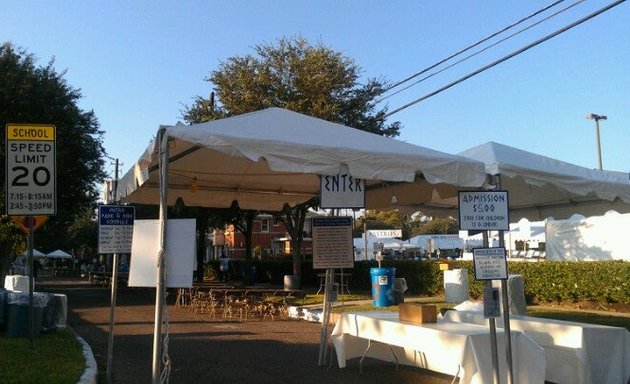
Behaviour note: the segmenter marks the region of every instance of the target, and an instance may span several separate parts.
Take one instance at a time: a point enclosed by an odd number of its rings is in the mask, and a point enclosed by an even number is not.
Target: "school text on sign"
[[[40,215],[56,215],[56,130],[54,125],[6,124],[6,183],[7,187],[6,200],[7,214],[31,216]]]

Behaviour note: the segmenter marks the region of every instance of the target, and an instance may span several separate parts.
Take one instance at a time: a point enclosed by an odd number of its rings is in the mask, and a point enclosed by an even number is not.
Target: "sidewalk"
[[[168,339],[167,350],[171,364],[170,383],[177,383],[300,383],[358,383],[395,384],[414,383],[441,384],[451,383],[451,377],[429,371],[403,366],[396,369],[395,364],[369,359],[364,363],[364,373],[360,376],[357,360],[350,361],[346,369],[338,369],[332,348],[327,349],[328,363],[325,367],[318,367],[321,324],[302,320],[251,321],[243,322],[212,319],[206,314],[194,314],[186,308],[167,305]],[[115,329],[112,378],[114,383],[150,383],[151,377],[154,313],[154,289],[119,289],[115,314]],[[106,383],[106,375],[110,306],[110,289],[91,285],[83,279],[52,279],[38,280],[38,287],[49,292],[63,293],[68,296],[68,323],[92,348],[99,370],[99,383]],[[174,299],[169,295],[166,302],[171,303]]]

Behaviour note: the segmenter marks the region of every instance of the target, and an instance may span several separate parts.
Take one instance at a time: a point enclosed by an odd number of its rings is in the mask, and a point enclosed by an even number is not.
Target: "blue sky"
[[[39,59],[38,64],[45,65],[54,56],[57,71],[67,70],[65,78],[71,86],[82,90],[81,109],[94,110],[105,133],[105,146],[109,155],[120,160],[123,172],[130,168],[154,136],[160,124],[172,125],[181,120],[182,110],[198,95],[207,96],[213,88],[203,79],[226,58],[253,53],[253,45],[274,42],[283,37],[302,36],[314,43],[319,42],[351,58],[362,68],[364,78],[383,78],[395,83],[551,3],[553,0],[511,1],[355,1],[333,0],[303,1],[159,1],[62,1],[8,0],[3,2],[0,39],[26,49]],[[630,172],[629,138],[630,116],[630,49],[626,41],[630,35],[629,5],[624,3],[607,12],[473,78],[391,116],[389,120],[402,122],[401,140],[453,154],[491,140],[590,168],[597,168],[597,152],[594,122],[584,117],[590,112],[609,116],[600,126],[604,169]],[[392,111],[579,19],[607,5],[609,1],[589,0],[499,45],[386,100]],[[553,9],[558,10],[573,3],[566,1]]]

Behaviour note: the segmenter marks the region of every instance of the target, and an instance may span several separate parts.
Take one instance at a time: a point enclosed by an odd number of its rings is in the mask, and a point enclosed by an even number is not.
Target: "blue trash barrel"
[[[385,268],[370,268],[372,287],[373,306],[378,307],[384,307],[394,305],[395,297],[395,293],[393,287],[395,272],[395,268],[389,267]]]

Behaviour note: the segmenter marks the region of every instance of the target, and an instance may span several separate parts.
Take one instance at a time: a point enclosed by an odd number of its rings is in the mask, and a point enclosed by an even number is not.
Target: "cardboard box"
[[[437,309],[435,305],[425,305],[414,303],[401,303],[399,306],[399,320],[402,321],[416,324],[431,323],[436,323],[437,319]]]

